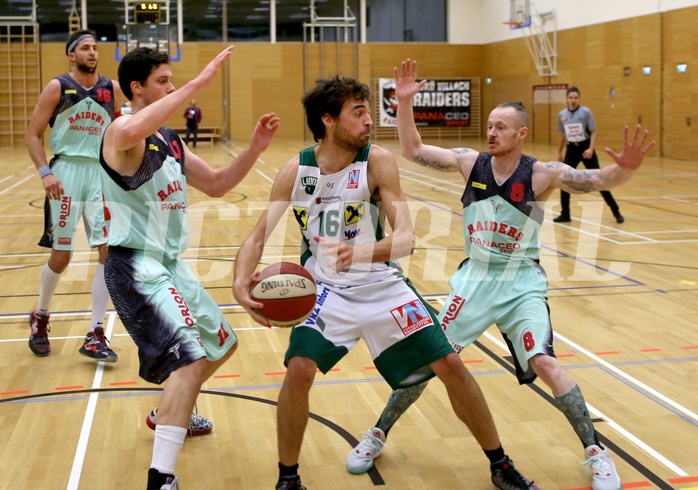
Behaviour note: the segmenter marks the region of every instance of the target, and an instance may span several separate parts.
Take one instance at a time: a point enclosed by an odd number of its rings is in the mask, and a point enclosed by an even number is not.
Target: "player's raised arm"
[[[641,165],[645,155],[656,143],[653,139],[648,144],[649,130],[642,131],[641,125],[637,125],[631,139],[629,139],[629,127],[625,126],[623,148],[619,154],[606,147],[606,151],[616,163],[603,169],[583,170],[577,170],[559,162],[550,162],[544,165],[551,179],[550,185],[565,190],[566,192],[578,194],[611,189],[627,182]]]
[[[231,54],[234,46],[229,46],[222,51],[203,69],[199,75],[176,90],[172,82],[172,73],[169,67],[169,59],[164,58],[162,64],[154,69],[159,71],[161,66],[168,67],[157,74],[153,82],[167,92],[167,96],[142,107],[134,107],[132,116],[123,119],[119,118],[115,121],[119,130],[111,135],[113,147],[118,151],[125,151],[142,144],[147,136],[156,132],[158,128],[164,125],[171,116],[199,90],[207,87],[223,63]],[[121,87],[129,93],[140,94],[143,90],[141,83],[137,81],[132,81],[128,89]]]
[[[423,144],[421,136],[418,131],[414,120],[413,99],[419,92],[427,81],[416,82],[417,62],[408,58],[402,62],[400,68],[394,68],[394,73],[396,85],[396,95],[398,103],[397,121],[401,152],[404,157],[422,166],[444,171],[461,171],[461,157],[468,151],[467,149],[449,150],[435,146]],[[477,152],[471,152],[474,156]]]
[[[211,197],[222,197],[241,182],[251,169],[259,157],[270,145],[273,137],[280,124],[279,118],[273,112],[260,117],[254,129],[250,143],[229,165],[216,169],[211,167],[202,159],[191,151],[188,146],[184,146],[187,164],[187,179],[189,184]]]

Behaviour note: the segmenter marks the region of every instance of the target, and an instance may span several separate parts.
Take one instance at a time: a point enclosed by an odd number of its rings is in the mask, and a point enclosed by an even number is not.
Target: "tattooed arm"
[[[444,149],[436,146],[420,144],[410,154],[406,154],[403,150],[403,156],[424,167],[430,168],[442,171],[459,171],[466,176],[466,168],[468,173],[477,156],[478,152],[468,148],[462,148]]]
[[[599,178],[601,170],[597,169],[587,170],[577,170],[564,163],[554,161],[546,163],[536,162],[534,169],[534,187],[537,196],[543,192],[558,188],[570,193],[576,194],[592,192],[605,189],[598,188],[603,184]]]
[[[580,194],[610,189],[623,184],[630,179],[634,171],[629,169],[624,169],[617,165],[613,165],[602,169],[578,170],[560,162],[553,161],[545,163],[537,162],[534,168],[534,187],[537,196],[543,192],[558,188],[572,194]]]
[[[638,143],[641,127],[637,125],[631,142],[628,138],[628,126],[625,127],[623,149],[619,154],[607,147],[606,151],[616,163],[615,164],[601,169],[585,170],[576,170],[565,164],[558,162],[536,163],[534,174],[534,186],[537,196],[553,188],[559,188],[567,192],[578,194],[611,189],[627,182],[632,176],[635,170],[640,166],[645,155],[655,144],[654,140],[645,145],[649,133],[646,129]]]
[[[402,156],[424,167],[445,171],[459,171],[465,176],[467,170],[474,162],[477,157],[477,152],[466,148],[462,148],[450,150],[430,145],[424,145],[414,121],[414,113],[412,105],[412,100],[419,92],[426,81],[416,82],[416,61],[408,59],[401,63],[400,69],[395,68],[394,72],[396,84],[396,96],[398,101],[397,124]]]

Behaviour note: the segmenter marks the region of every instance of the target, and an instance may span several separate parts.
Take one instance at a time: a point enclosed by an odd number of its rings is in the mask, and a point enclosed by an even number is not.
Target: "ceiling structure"
[[[311,22],[311,0],[182,0],[182,42],[221,41],[225,38],[229,42],[271,42],[273,33],[277,42],[299,42],[304,40],[303,22]],[[9,16],[30,19],[35,4],[41,42],[65,42],[69,32],[69,15],[75,8],[78,19],[83,19],[80,11],[83,1],[86,5],[87,27],[95,31],[101,41],[120,41],[129,36],[124,26],[126,0],[0,0],[0,22],[7,21]],[[447,38],[447,15],[446,0],[366,0],[365,37],[368,42],[445,42]],[[315,12],[320,18],[340,18],[344,16],[345,2],[361,27],[360,5],[363,0],[314,0]],[[179,41],[177,26],[177,0],[169,0],[170,26],[165,37]],[[275,1],[275,34],[270,30],[271,1]],[[330,41],[341,34],[333,29],[326,29],[324,40]],[[153,26],[141,25],[139,29],[149,29],[148,36],[164,30]],[[359,36],[358,29],[353,30],[354,35]],[[228,28],[223,36],[223,25]],[[224,4],[227,15],[223,18]],[[427,2],[430,9],[423,9]]]
[[[220,38],[223,10],[222,2],[227,1],[227,24],[239,33],[249,29],[251,38],[256,37],[255,32],[268,32],[270,13],[270,0],[182,0],[184,26],[188,40],[202,40]],[[41,27],[42,41],[53,32],[60,33],[60,38],[64,40],[67,29],[69,14],[75,7],[79,14],[82,0],[36,0],[37,20]],[[109,31],[108,37],[112,37],[111,31],[116,32],[116,26],[124,24],[125,0],[86,0],[88,27],[93,28],[97,26]],[[302,23],[310,20],[310,0],[276,0],[276,11],[277,25],[297,26],[300,33]],[[0,17],[13,16],[29,16],[32,9],[32,0],[0,0]],[[315,0],[316,10],[319,16],[341,16],[344,1],[335,0]],[[170,0],[170,23],[175,25],[177,17],[177,0]],[[352,0],[349,7],[355,9],[354,4],[358,5],[358,0]]]

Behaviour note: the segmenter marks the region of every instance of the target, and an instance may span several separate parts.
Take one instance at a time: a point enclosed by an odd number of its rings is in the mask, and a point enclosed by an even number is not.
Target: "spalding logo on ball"
[[[316,286],[312,275],[303,267],[297,264],[289,262],[278,262],[264,268],[252,283],[250,293],[253,299],[265,305],[256,312],[269,320],[271,325],[281,327],[290,327],[300,324],[308,318],[314,309],[316,298]]]

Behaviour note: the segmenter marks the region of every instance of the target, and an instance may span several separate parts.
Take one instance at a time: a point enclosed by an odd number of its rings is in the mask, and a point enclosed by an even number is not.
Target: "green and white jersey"
[[[463,206],[463,220],[465,240],[465,250],[469,258],[485,264],[505,266],[514,261],[539,260],[541,247],[539,237],[545,209],[536,202],[532,184],[533,165],[538,160],[522,154],[519,165],[511,176],[502,184],[497,183],[492,170],[492,156],[486,153],[480,153],[473,167],[461,199]]]
[[[93,87],[87,89],[78,84],[69,74],[65,73],[57,77],[61,85],[61,99],[49,122],[51,129],[49,148],[54,155],[65,155],[73,157],[83,157],[92,159],[96,161],[100,158],[99,150],[102,136],[107,126],[114,118],[114,93],[112,81],[99,75],[98,81]]]
[[[144,251],[148,254],[167,260],[175,259],[188,248],[188,234],[186,180],[184,168],[184,156],[181,139],[174,130],[163,127],[158,130],[164,141],[154,134],[147,137],[143,162],[136,173],[129,177],[118,175],[101,157],[103,189],[107,208],[110,217],[109,246],[119,246]]]
[[[367,171],[370,145],[358,151],[352,163],[339,172],[329,175],[321,175],[315,156],[314,147],[300,151],[300,161],[291,197],[293,212],[302,234],[301,262],[317,280],[338,286],[356,286],[378,282],[397,273],[397,269],[387,263],[352,264],[350,268],[338,274],[326,265],[336,257],[326,256],[312,237],[318,236],[333,241],[344,241],[350,245],[374,243],[384,237],[385,215],[381,204],[372,199],[367,180]]]

